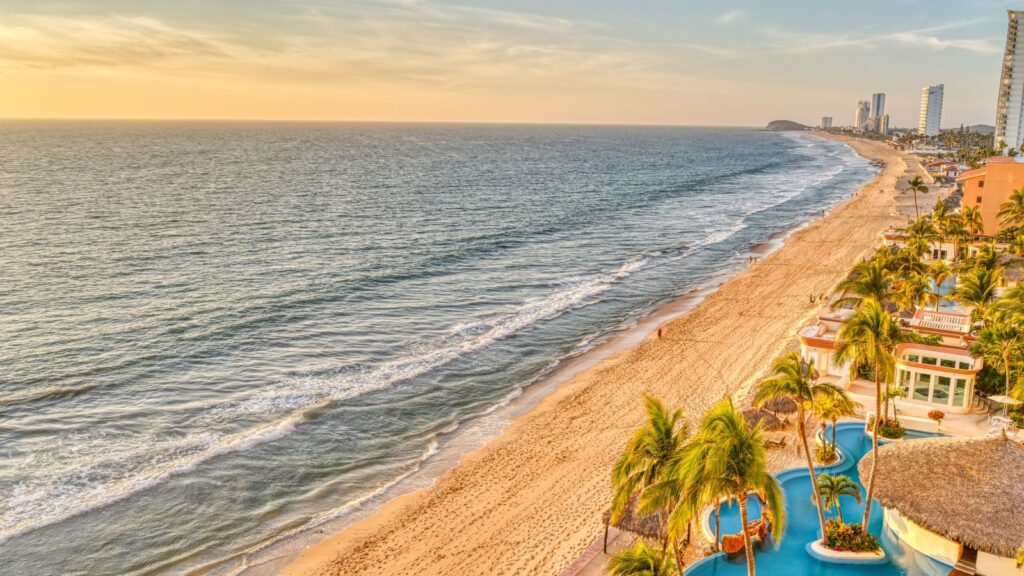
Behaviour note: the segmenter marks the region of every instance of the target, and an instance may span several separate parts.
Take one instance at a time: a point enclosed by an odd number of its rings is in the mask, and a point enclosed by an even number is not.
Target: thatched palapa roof
[[[891,443],[879,448],[879,465],[875,483],[875,497],[884,507],[896,509],[906,517],[929,530],[978,550],[1006,557],[1015,557],[1024,537],[1024,446],[1000,436],[993,438],[934,438]],[[870,453],[859,462],[860,477],[868,479],[872,457]]]
[[[760,421],[762,424],[762,429],[766,431],[782,430],[786,427],[779,418],[767,411],[762,409],[751,408],[743,409],[741,413],[748,426],[753,427]]]
[[[634,496],[628,503],[618,521],[614,526],[620,529],[645,537],[653,539],[664,540],[666,536],[666,529],[668,514],[664,509],[660,509],[650,514],[644,515],[638,514],[639,498]],[[609,522],[611,509],[604,511],[602,519],[606,526]]]
[[[794,400],[786,396],[781,396],[767,401],[760,407],[763,409],[773,413],[780,413],[787,414],[797,412],[798,406]]]

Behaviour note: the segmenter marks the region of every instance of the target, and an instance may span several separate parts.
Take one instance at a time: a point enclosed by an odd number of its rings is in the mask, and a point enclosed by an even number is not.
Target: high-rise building
[[[856,130],[862,131],[869,127],[868,126],[870,109],[870,103],[867,101],[858,101],[857,108],[855,113],[854,128]]]
[[[820,127],[827,130],[832,128],[832,122],[833,120],[831,116],[822,116],[821,118]]]
[[[884,109],[885,107],[885,93],[876,93],[871,96],[870,111],[870,118],[881,118],[885,113]]]
[[[888,134],[889,128],[889,114],[884,114],[874,120],[875,124],[874,128],[877,133],[883,136]]]
[[[1024,21],[1024,12],[1010,10],[1007,15],[1009,20],[998,94],[997,109],[994,137],[994,144],[998,149],[1002,143],[1008,148],[1019,149],[1024,136],[1024,127],[1021,122],[1024,118],[1024,43],[1019,36],[1022,21]]]
[[[940,133],[940,127],[944,93],[944,87],[942,83],[934,86],[926,86],[922,88],[918,129],[919,134],[929,136],[934,136]]]

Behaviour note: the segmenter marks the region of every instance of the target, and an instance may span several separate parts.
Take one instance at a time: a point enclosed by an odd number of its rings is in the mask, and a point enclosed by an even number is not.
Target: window
[[[958,367],[959,369],[964,370],[970,370],[971,368],[971,364],[967,362],[959,362]]]
[[[933,396],[931,400],[933,403],[946,405],[948,403],[951,384],[951,378],[939,376],[936,381],[933,392]]]
[[[929,398],[931,377],[929,374],[919,373],[918,372],[913,394],[913,399],[918,400],[927,401]]]
[[[956,368],[957,363],[953,360],[941,359],[939,364],[943,367],[950,368]]]
[[[923,357],[921,361],[923,364],[927,365],[934,366],[938,364],[937,359],[933,357]]]
[[[907,361],[912,362],[919,362],[919,356],[917,355],[908,355],[907,357]]]
[[[899,387],[905,394],[909,392],[910,389],[911,375],[909,371],[900,369],[899,372]]]
[[[976,198],[976,202],[977,204],[981,204],[982,202],[982,196],[980,195],[979,194]]]
[[[959,407],[965,406],[967,381],[964,379],[957,379],[953,394],[952,406]]]
[[[984,180],[979,180],[978,182],[978,186],[979,188],[983,188],[984,186]]]

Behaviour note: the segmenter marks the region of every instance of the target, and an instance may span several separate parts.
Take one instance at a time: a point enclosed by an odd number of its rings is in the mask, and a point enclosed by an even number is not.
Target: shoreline
[[[883,144],[834,138],[849,143],[861,156],[876,162],[885,160],[885,167],[853,196],[834,205],[825,215],[776,233],[749,251],[760,256],[754,266],[708,281],[709,286],[672,298],[589,350],[567,360],[498,412],[511,412],[511,422],[499,436],[463,456],[458,465],[441,475],[433,485],[396,497],[369,516],[309,547],[286,567],[286,574],[409,573],[465,574],[451,538],[460,530],[474,532],[456,548],[473,558],[483,574],[558,573],[587,546],[601,527],[597,519],[607,502],[607,472],[623,442],[641,418],[640,392],[651,391],[671,402],[683,405],[692,420],[721,395],[715,392],[733,393],[748,388],[768,363],[743,361],[740,380],[733,365],[712,366],[709,352],[696,349],[726,342],[672,338],[696,333],[692,324],[718,324],[719,331],[732,332],[730,319],[707,314],[717,301],[732,299],[728,289],[760,277],[768,284],[785,253],[808,248],[810,235],[844,225],[862,231],[858,250],[841,250],[828,274],[830,288],[863,251],[872,247],[882,226],[872,227],[873,220],[894,221],[892,194],[864,194],[892,187],[906,167],[901,155]],[[551,513],[521,496],[525,493],[549,502],[554,491],[574,502],[554,501],[551,506],[575,515],[556,528],[547,520],[543,537],[527,529]],[[701,390],[681,390],[665,377],[681,370],[688,354],[698,363],[678,376],[701,376],[710,383]],[[544,424],[569,416],[589,420],[581,431],[570,421],[566,435],[545,433]],[[782,315],[787,322],[803,321],[810,311],[804,292]],[[592,417],[610,404],[600,394],[610,394],[618,401],[618,425],[607,426],[613,419]],[[551,468],[533,463],[541,459],[513,457],[536,454],[537,447],[558,452]],[[793,339],[789,330],[782,339],[759,338],[761,348],[781,349]],[[874,210],[870,218],[840,215],[863,203]],[[485,491],[482,503],[462,504],[470,492]],[[280,568],[285,555],[249,567]],[[665,342],[650,335],[658,325],[667,325]],[[826,279],[804,279],[819,293]],[[585,481],[573,482],[572,477],[581,467],[587,470]],[[844,243],[850,234],[842,230],[830,243]],[[465,514],[470,507],[471,518],[453,519],[450,514]],[[512,478],[495,478],[496,470],[507,471]],[[619,382],[628,381],[616,387],[608,373],[614,373]],[[479,559],[481,546],[494,549]],[[768,315],[763,322],[748,316],[756,324],[773,323]],[[679,360],[668,348],[682,348]],[[435,528],[419,531],[412,523]],[[756,308],[765,303],[747,299]],[[678,393],[689,392],[685,401]]]

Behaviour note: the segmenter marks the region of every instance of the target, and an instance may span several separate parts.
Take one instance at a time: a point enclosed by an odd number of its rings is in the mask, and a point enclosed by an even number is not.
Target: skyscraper
[[[930,136],[934,136],[940,133],[940,127],[944,93],[944,87],[942,83],[934,86],[926,86],[922,88],[918,129],[919,134]]]
[[[1010,10],[1008,14],[1008,27],[998,95],[994,142],[997,148],[1004,142],[1006,147],[1019,149],[1024,135],[1022,124],[1024,117],[1024,45],[1019,38],[1021,23],[1024,18],[1024,12]]]
[[[870,118],[881,118],[885,113],[884,109],[885,107],[885,93],[876,93],[871,96],[870,113]]]
[[[859,101],[857,105],[857,109],[855,113],[854,129],[862,131],[867,128],[869,121],[870,103],[867,101]]]
[[[832,116],[822,116],[821,118],[820,127],[823,129],[832,129],[832,120],[833,122]]]

